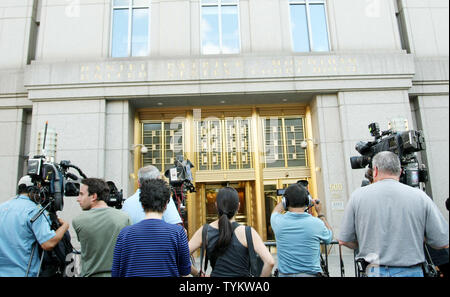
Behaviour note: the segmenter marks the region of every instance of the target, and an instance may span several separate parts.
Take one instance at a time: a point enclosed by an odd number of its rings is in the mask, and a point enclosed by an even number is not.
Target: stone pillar
[[[9,109],[0,109],[0,146],[2,149],[0,156],[0,168],[2,168],[0,175],[2,182],[2,186],[0,190],[0,203],[5,202],[16,194],[18,180],[23,175],[24,161],[24,146],[26,130],[26,113],[24,109],[16,108]]]

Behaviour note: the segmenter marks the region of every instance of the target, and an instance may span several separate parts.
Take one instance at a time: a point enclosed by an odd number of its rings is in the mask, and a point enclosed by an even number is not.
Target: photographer
[[[39,195],[35,193],[35,188],[30,176],[26,175],[19,180],[18,186],[17,197],[0,205],[0,277],[20,277],[27,276],[27,271],[29,276],[37,276],[39,272],[39,254],[36,249],[38,243],[43,251],[49,251],[53,249],[63,237],[65,233],[68,229],[70,225],[59,218],[60,227],[55,231],[51,230],[50,223],[47,212],[45,212],[32,223],[30,220],[40,211],[39,200]],[[29,263],[32,253],[33,257]]]
[[[131,224],[130,216],[119,210],[108,207],[105,201],[109,193],[109,188],[106,182],[101,179],[95,178],[86,178],[81,181],[79,195],[77,199],[83,211],[80,215],[73,219],[72,223],[81,245],[81,276],[87,276],[104,277],[111,276],[111,269],[113,257],[113,252],[117,237],[121,229]]]
[[[321,211],[320,203],[315,205],[316,210],[319,214],[317,218],[306,212],[309,203],[308,192],[304,187],[298,184],[293,184],[288,187],[284,194],[285,206],[281,201],[274,209],[271,216],[271,226],[274,231],[277,245],[278,264],[279,274],[280,277],[309,277],[320,276],[322,271],[320,264],[320,242],[330,243],[332,239],[332,230]],[[282,214],[283,209],[288,211],[284,214]]]
[[[145,213],[141,203],[139,199],[141,186],[145,181],[153,179],[161,179],[161,174],[155,166],[149,165],[144,167],[143,167],[138,170],[138,188],[135,194],[126,199],[123,205],[122,210],[126,212],[131,217],[132,224],[136,224],[145,218]],[[162,219],[166,222],[172,224],[183,224],[174,202],[172,198],[171,198],[168,203],[167,207],[163,213]]]
[[[400,183],[401,165],[398,156],[392,152],[382,151],[372,159],[373,177],[374,184],[359,188],[354,191],[346,207],[339,237],[339,243],[353,249],[358,249],[357,258],[363,258],[369,265],[366,270],[367,276],[383,276],[418,277],[423,276],[422,265],[425,261],[423,245],[424,241],[436,248],[447,248],[449,239],[448,225],[437,207],[426,193],[416,188]]]

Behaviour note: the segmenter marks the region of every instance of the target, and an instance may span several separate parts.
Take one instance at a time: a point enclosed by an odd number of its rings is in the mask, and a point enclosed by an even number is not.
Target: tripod
[[[323,257],[321,252],[320,257],[320,263],[323,273],[325,277],[329,277],[330,276],[328,266],[328,253],[329,253],[328,249],[328,245],[333,245],[337,244],[339,249],[340,272],[340,276],[343,277],[345,276],[344,262],[343,262],[341,245],[340,246],[338,241],[332,241],[328,244],[324,243],[321,243],[325,251],[324,253],[325,255],[325,260]]]

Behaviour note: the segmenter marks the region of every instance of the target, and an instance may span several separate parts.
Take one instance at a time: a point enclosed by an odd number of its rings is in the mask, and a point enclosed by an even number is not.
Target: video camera
[[[31,178],[35,188],[32,191],[39,194],[41,204],[49,204],[48,211],[52,213],[62,210],[64,205],[63,196],[77,196],[79,191],[79,183],[77,183],[78,177],[67,170],[70,168],[75,168],[82,177],[86,178],[83,172],[77,166],[70,164],[70,161],[66,160],[61,161],[59,164],[45,161],[46,157],[42,155],[38,155],[33,158],[28,160],[28,166],[27,173]],[[74,181],[68,181],[68,178],[72,179]]]
[[[46,157],[42,155],[38,155],[33,158],[28,160],[28,166],[27,173],[31,178],[34,185],[32,191],[39,194],[41,204],[49,204],[47,210],[51,213],[55,213],[62,210],[64,205],[63,196],[73,197],[79,195],[80,182],[80,178],[74,174],[67,171],[71,168],[76,169],[82,178],[87,178],[80,168],[72,164],[67,160],[62,160],[59,164],[45,161]],[[107,182],[109,189],[109,195],[105,201],[108,206],[120,209],[122,207],[123,197],[123,190],[119,191],[112,180]]]
[[[362,155],[350,157],[351,169],[358,169],[368,166],[372,169],[372,158],[378,153],[384,151],[389,151],[397,154],[400,160],[402,169],[402,173],[400,177],[400,182],[415,187],[419,187],[421,182],[428,182],[428,173],[423,164],[419,165],[415,152],[425,150],[425,141],[421,131],[412,130],[402,131],[396,131],[392,128],[381,132],[378,123],[372,123],[368,126],[370,134],[376,139],[368,142],[360,141],[355,145],[355,149]]]
[[[184,160],[184,156],[177,156],[174,162],[174,166],[165,171],[165,175],[169,180],[170,185],[174,188],[182,188],[183,196],[188,192],[196,192],[195,188],[193,184],[193,179],[191,169],[195,166],[188,160]]]
[[[165,171],[165,177],[169,179],[170,188],[179,213],[181,218],[183,218],[183,222],[186,215],[185,210],[185,204],[186,194],[189,192],[196,192],[195,188],[193,184],[193,178],[191,170],[195,166],[188,160],[184,160],[184,157],[181,155],[177,156],[174,162],[174,166]]]

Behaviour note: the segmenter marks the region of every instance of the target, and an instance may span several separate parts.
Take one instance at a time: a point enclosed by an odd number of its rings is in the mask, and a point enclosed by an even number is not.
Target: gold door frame
[[[134,130],[134,144],[142,144],[142,121],[147,120],[167,121],[177,117],[183,117],[183,129],[184,157],[190,160],[196,160],[195,145],[195,121],[200,119],[195,116],[195,110],[201,110],[201,119],[211,116],[222,118],[233,116],[251,119],[250,127],[253,150],[252,162],[254,167],[250,169],[207,171],[203,172],[197,170],[197,166],[192,169],[197,193],[189,193],[186,201],[188,220],[188,233],[190,238],[194,233],[206,220],[205,200],[199,197],[205,197],[205,183],[217,181],[242,181],[246,183],[247,222],[253,226],[260,235],[266,241],[266,227],[264,189],[264,182],[271,180],[277,180],[277,187],[280,180],[289,179],[298,179],[307,177],[310,182],[310,192],[313,197],[317,197],[316,170],[314,155],[314,145],[308,145],[306,152],[306,166],[289,168],[263,168],[265,158],[264,151],[263,133],[260,121],[261,117],[276,116],[280,117],[291,116],[299,116],[303,119],[304,135],[309,144],[313,144],[311,113],[309,106],[298,104],[285,104],[281,105],[245,105],[237,107],[231,106],[158,108],[145,108],[136,110]],[[137,171],[142,165],[141,155],[135,149],[134,160],[134,174],[130,174],[134,180],[135,190],[137,187]]]

